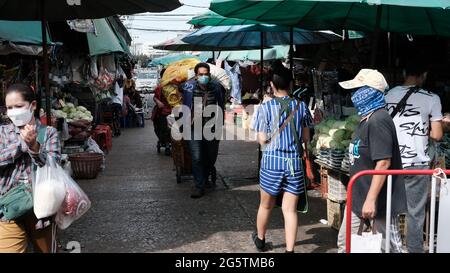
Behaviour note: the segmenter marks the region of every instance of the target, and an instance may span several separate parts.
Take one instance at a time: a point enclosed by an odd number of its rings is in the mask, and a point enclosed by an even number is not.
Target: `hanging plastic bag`
[[[36,178],[33,187],[33,207],[35,215],[39,219],[45,218],[56,214],[60,208],[64,200],[66,190],[65,189],[65,185],[62,178],[65,173],[61,166],[52,159],[48,157],[46,164],[42,167],[38,167],[36,173]]]
[[[63,230],[69,227],[73,222],[77,220],[82,216],[89,210],[91,206],[91,202],[87,196],[84,192],[74,180],[65,172],[61,179],[65,185],[66,192],[64,200],[61,206],[56,215],[55,221],[59,228]]]
[[[351,253],[381,253],[382,245],[382,234],[376,232],[375,227],[375,220],[372,226],[372,232],[362,232],[364,225],[364,220],[361,220],[360,226],[357,234],[351,234]]]
[[[91,57],[90,70],[91,76],[93,79],[97,79],[99,75],[97,63],[97,56],[93,56]]]
[[[87,145],[88,147],[86,151],[87,152],[99,153],[103,155],[102,165],[100,166],[101,170],[104,170],[105,168],[105,155],[103,151],[99,146],[95,140],[90,137],[89,138],[87,141]]]

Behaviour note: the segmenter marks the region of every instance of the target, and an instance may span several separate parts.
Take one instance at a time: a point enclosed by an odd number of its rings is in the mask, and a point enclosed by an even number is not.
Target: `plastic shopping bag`
[[[62,181],[64,182],[66,189],[65,197],[61,207],[57,213],[55,220],[59,228],[63,230],[69,227],[73,222],[77,220],[82,216],[89,210],[91,206],[91,202],[87,196],[84,192],[74,180],[65,172]]]
[[[65,185],[61,177],[65,175],[65,171],[52,158],[48,158],[45,165],[36,169],[36,178],[33,187],[33,207],[35,215],[39,219],[45,218],[56,214],[64,200],[65,194]]]
[[[95,140],[91,137],[89,137],[89,138],[87,141],[87,145],[88,147],[86,151],[89,152],[98,153],[102,154],[103,158],[101,166],[100,165],[101,170],[104,170],[105,168],[105,155],[103,151],[99,146]]]
[[[362,232],[364,224],[364,220],[361,220],[361,222],[358,233],[351,235],[351,253],[381,253],[382,245],[382,234],[376,232],[374,227],[375,223],[372,226],[372,232]]]

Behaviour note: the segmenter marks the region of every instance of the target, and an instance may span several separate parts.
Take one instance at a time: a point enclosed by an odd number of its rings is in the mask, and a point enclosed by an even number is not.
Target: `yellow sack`
[[[162,91],[163,95],[166,99],[170,106],[173,107],[181,104],[182,102],[182,96],[180,92],[178,90],[178,86],[174,84],[169,84],[165,86],[163,86]]]
[[[190,79],[189,71],[194,69],[195,67],[200,61],[194,58],[189,58],[191,59],[186,59],[176,62],[172,63],[167,67],[161,80],[161,84],[163,87],[169,84],[175,84],[177,85],[182,83]]]

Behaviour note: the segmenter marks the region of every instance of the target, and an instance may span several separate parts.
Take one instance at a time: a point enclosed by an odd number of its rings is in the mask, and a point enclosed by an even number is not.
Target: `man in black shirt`
[[[384,90],[388,87],[382,74],[375,70],[363,69],[354,80],[339,83],[344,89],[352,89],[359,88],[352,94],[352,101],[361,117],[361,121],[355,132],[349,149],[350,157],[350,177],[364,170],[377,170],[402,169],[401,159],[395,126],[391,117],[385,108]],[[387,190],[386,176],[378,175],[374,176],[364,176],[358,179],[353,188],[352,221],[352,233],[356,233],[361,221],[373,219],[376,223],[375,228],[385,239],[386,227],[386,212]],[[398,215],[406,212],[406,199],[405,186],[401,176],[393,176],[392,180],[391,235],[391,252],[402,252],[402,243],[398,227]],[[346,232],[345,216],[338,237],[338,252],[344,252]]]

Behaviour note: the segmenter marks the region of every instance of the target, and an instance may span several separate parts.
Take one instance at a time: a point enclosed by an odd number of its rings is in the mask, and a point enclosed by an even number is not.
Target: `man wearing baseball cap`
[[[351,99],[358,113],[361,117],[361,121],[355,132],[349,148],[350,158],[350,177],[363,170],[377,170],[402,169],[401,159],[395,126],[392,119],[386,109],[384,91],[389,87],[383,75],[376,70],[368,69],[362,69],[353,80],[338,83],[343,89],[354,89]],[[352,226],[352,234],[357,233],[361,222],[369,223],[372,219],[375,230],[381,233],[385,239],[386,223],[386,176],[363,176],[353,185]],[[399,231],[398,215],[406,211],[406,203],[405,188],[402,178],[393,176],[391,220],[391,252],[402,252],[402,243]],[[345,252],[346,222],[344,213],[344,219],[338,235],[338,252]]]

